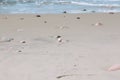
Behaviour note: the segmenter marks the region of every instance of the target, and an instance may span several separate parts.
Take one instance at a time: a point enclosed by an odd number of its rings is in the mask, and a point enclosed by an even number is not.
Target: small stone
[[[74,67],[78,66],[76,65],[75,63]]]
[[[109,14],[114,14],[114,12],[109,12]]]
[[[47,23],[47,21],[44,21],[44,23]]]
[[[24,18],[20,18],[20,20],[24,20]]]
[[[87,11],[87,9],[83,9],[82,11]]]
[[[26,43],[26,41],[19,41],[22,43]]]
[[[66,42],[70,42],[70,40],[66,40]]]
[[[56,39],[59,41],[57,42],[62,42],[62,39],[60,38]]]
[[[80,17],[75,18],[78,19],[80,19]]]
[[[20,50],[16,51],[19,52],[23,52]]]
[[[62,37],[58,35],[56,38],[60,38]]]
[[[62,12],[65,13],[67,13],[67,11]]]
[[[36,15],[36,17],[42,17],[40,15]]]
[[[94,25],[97,26],[99,26],[104,25],[102,23],[98,22]]]

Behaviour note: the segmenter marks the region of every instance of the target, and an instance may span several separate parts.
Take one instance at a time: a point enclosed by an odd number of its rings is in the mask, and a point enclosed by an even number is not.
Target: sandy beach
[[[0,17],[0,80],[120,80],[120,71],[109,71],[107,70],[111,65],[116,64],[120,64],[120,13],[110,13],[112,14],[106,13],[96,13],[76,14],[72,14],[65,13],[61,14],[1,14]]]

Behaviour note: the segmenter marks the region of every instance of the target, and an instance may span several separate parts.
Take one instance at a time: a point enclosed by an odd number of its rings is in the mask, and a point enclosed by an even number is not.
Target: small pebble
[[[44,23],[47,23],[47,21],[44,21]]]
[[[109,14],[114,14],[114,12],[109,12]]]
[[[102,23],[98,22],[93,25],[98,26],[104,25]]]
[[[56,37],[58,42],[62,42],[62,40],[61,36],[58,36]]]
[[[56,39],[59,41],[57,42],[62,42],[62,39],[60,38]]]
[[[87,9],[83,9],[82,11],[87,11]]]
[[[42,17],[40,15],[36,15],[36,17]]]
[[[19,41],[22,43],[26,43],[26,41]]]
[[[24,20],[24,18],[20,18],[20,20]]]
[[[23,52],[20,50],[16,51],[19,52]]]
[[[61,38],[61,36],[57,36],[56,38]]]
[[[80,19],[80,17],[75,18],[78,19]]]
[[[65,26],[60,26],[59,29],[67,29],[69,27]]]
[[[67,13],[67,11],[62,12],[65,13]]]
[[[74,67],[78,66],[76,65],[75,63]]]

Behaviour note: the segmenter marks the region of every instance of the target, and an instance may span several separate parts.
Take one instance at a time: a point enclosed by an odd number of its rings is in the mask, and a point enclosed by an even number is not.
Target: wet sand
[[[120,63],[120,13],[111,14],[105,13],[78,14],[70,14],[65,13],[61,14],[40,14],[42,15],[36,14],[13,14],[15,15],[1,14],[0,17],[0,80],[120,80],[120,71],[108,71],[108,69],[111,65]]]

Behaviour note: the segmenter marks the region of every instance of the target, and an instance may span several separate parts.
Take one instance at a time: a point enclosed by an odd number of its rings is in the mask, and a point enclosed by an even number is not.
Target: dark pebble
[[[26,41],[21,41],[21,43],[26,43]]]
[[[20,18],[20,20],[24,20],[24,18]]]
[[[56,38],[60,38],[62,37],[58,35]]]
[[[44,21],[44,23],[47,23],[47,21]]]
[[[87,11],[87,9],[83,9],[82,11]]]
[[[42,17],[40,15],[36,15],[36,17]]]
[[[74,65],[75,68],[77,65]]]
[[[80,17],[77,17],[77,19],[80,19]]]
[[[63,13],[67,13],[65,10]]]
[[[20,50],[18,50],[18,52],[23,52]]]
[[[114,14],[114,12],[109,12],[109,14]]]

